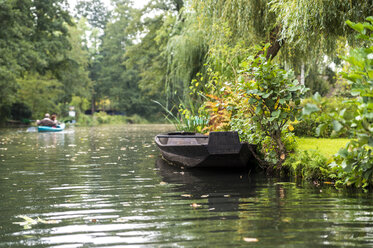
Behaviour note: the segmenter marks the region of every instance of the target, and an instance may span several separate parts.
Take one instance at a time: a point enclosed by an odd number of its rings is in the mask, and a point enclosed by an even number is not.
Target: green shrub
[[[354,49],[349,52],[349,56],[344,58],[347,63],[347,70],[341,73],[343,77],[348,81],[351,86],[351,95],[356,97],[349,102],[357,106],[356,111],[352,112],[352,118],[347,118],[341,113],[341,123],[345,126],[349,126],[353,132],[357,139],[350,141],[345,148],[341,149],[335,159],[332,167],[339,171],[341,179],[338,183],[344,185],[353,185],[357,187],[366,187],[373,184],[373,16],[366,18],[367,22],[361,23],[354,23],[350,21],[346,22],[349,26],[358,32],[357,38],[365,41],[361,47]]]
[[[305,99],[302,103],[303,108],[301,121],[293,124],[294,128],[294,132],[297,136],[330,138],[331,137],[335,138],[340,137],[350,137],[350,127],[346,126],[342,127],[340,114],[343,110],[344,117],[349,118],[353,118],[352,113],[357,109],[356,105],[352,104],[345,98],[331,97],[333,98],[323,98],[317,93],[311,98]],[[338,132],[335,131],[336,125],[341,125]]]
[[[136,114],[134,115],[126,117],[128,116],[121,116],[121,119],[119,119],[125,122],[125,123],[134,124],[145,124],[149,123],[149,121],[142,117]]]
[[[334,162],[330,165],[334,170],[339,179],[336,183],[336,186],[352,186],[365,188],[366,187],[373,184],[373,158],[372,149],[359,149],[358,146],[352,149],[352,143],[357,142],[355,141],[348,143],[345,149],[340,149],[336,157]]]
[[[93,116],[82,114],[81,114],[77,116],[77,121],[75,125],[78,126],[93,126],[97,125],[97,120],[96,122],[94,118],[91,117]]]
[[[308,90],[296,80],[293,71],[286,71],[282,69],[270,59],[266,60],[266,48],[263,53],[258,56],[253,56],[243,63],[238,75],[238,82],[232,85],[231,104],[234,111],[233,118],[250,119],[250,133],[248,133],[249,141],[253,140],[252,135],[261,145],[265,160],[259,160],[259,163],[264,167],[271,169],[281,170],[282,164],[285,160],[289,152],[286,142],[290,142],[291,140],[287,130],[292,130],[293,127],[289,124],[299,116],[302,108],[300,105],[301,99]],[[233,123],[239,128],[240,121]]]
[[[11,115],[13,120],[23,121],[27,119],[31,119],[32,115],[32,112],[28,105],[24,104],[26,103],[16,102],[11,107]]]
[[[98,112],[100,113],[96,113],[93,115],[94,116],[81,114],[78,116],[76,125],[79,126],[94,126],[104,124],[144,124],[149,123],[146,119],[138,115],[129,116],[113,115],[109,115],[105,112]]]
[[[327,164],[327,159],[322,155],[316,151],[298,151],[295,153],[290,155],[286,160],[283,165],[285,171],[289,174],[295,177],[302,178],[306,180],[314,180],[316,181],[329,180],[331,172]]]

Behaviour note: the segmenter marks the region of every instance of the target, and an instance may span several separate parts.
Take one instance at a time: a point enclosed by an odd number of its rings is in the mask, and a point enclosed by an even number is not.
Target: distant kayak
[[[61,124],[54,127],[48,126],[38,126],[38,132],[56,132],[63,131],[65,127],[65,125],[66,124],[62,123]]]

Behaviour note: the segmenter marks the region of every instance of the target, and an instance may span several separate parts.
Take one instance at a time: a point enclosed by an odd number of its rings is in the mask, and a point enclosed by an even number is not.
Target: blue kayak
[[[65,127],[65,125],[63,122],[62,124],[55,126],[57,127],[45,126],[38,126],[38,132],[56,132],[63,131]]]

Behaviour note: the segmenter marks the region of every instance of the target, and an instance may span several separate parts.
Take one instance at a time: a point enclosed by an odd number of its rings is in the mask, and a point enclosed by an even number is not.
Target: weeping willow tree
[[[170,109],[174,105],[178,106],[180,102],[187,101],[188,97],[188,87],[191,80],[197,72],[201,70],[206,52],[203,34],[196,25],[197,23],[194,19],[195,13],[188,11],[184,7],[184,1],[180,0],[155,0],[150,2],[143,9],[136,12],[134,20],[135,20],[127,31],[135,36],[142,36],[141,42],[134,42],[134,45],[127,50],[126,55],[129,59],[126,63],[127,67],[139,71],[140,79],[138,83],[142,93],[152,99],[160,102]]]
[[[252,48],[256,45],[262,46],[266,43],[271,43],[267,55],[298,71],[301,65],[317,58],[322,58],[327,54],[335,54],[334,50],[338,42],[343,44],[353,36],[344,24],[347,19],[357,22],[372,14],[373,6],[373,1],[352,0],[334,0],[330,1],[318,0],[313,1],[305,0],[174,0],[153,0],[139,13],[138,22],[133,25],[143,36],[141,41],[128,50],[129,64],[140,71],[140,77],[139,86],[143,93],[170,106],[188,98],[188,89],[189,84],[198,72],[203,72],[207,69],[204,64],[228,78],[234,77],[239,64],[245,58],[252,52]],[[155,13],[152,17],[149,13]]]
[[[169,40],[166,46],[165,52],[167,55],[167,69],[166,90],[168,93],[168,99],[171,99],[176,96],[180,98],[184,102],[188,100],[189,96],[189,91],[188,91],[191,80],[196,76],[196,74],[202,70],[207,50],[207,46],[204,35],[204,31],[199,29],[195,14],[185,10],[176,21],[173,30],[172,36]]]
[[[363,21],[365,17],[372,15],[373,9],[373,1],[359,0],[334,0],[330,1],[318,0],[312,1],[304,0],[204,0],[192,0],[194,12],[196,11],[200,17],[201,25],[208,35],[210,42],[210,47],[220,46],[223,43],[233,45],[242,40],[248,46],[260,43],[271,43],[270,47],[268,51],[268,57],[275,57],[280,51],[284,50],[281,57],[290,59],[295,56],[313,57],[321,52],[325,54],[332,54],[338,41],[342,37],[352,41],[353,34],[348,30],[345,24],[345,20],[359,21]],[[223,27],[228,27],[230,32],[229,35],[218,35]]]

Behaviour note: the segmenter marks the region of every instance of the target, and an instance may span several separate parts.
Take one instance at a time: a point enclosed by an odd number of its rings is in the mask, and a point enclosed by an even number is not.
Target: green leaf
[[[244,78],[241,76],[238,77],[238,82],[243,83],[244,82]]]
[[[339,115],[343,117],[344,117],[346,110],[347,109],[344,109],[340,111]]]
[[[261,109],[261,105],[258,105],[255,110],[255,113],[258,114],[260,113]]]
[[[270,91],[270,92],[263,95],[262,98],[266,99],[267,98],[274,92],[272,91]]]
[[[313,98],[316,102],[320,103],[322,99],[321,94],[320,96],[319,92],[316,92],[313,97]]]
[[[345,148],[343,148],[339,150],[337,154],[343,158],[347,158],[348,154],[348,150]]]
[[[364,31],[364,25],[361,23],[354,23],[349,20],[348,21],[347,19],[346,24],[355,30],[361,33],[362,32]]]
[[[314,112],[320,111],[320,109],[314,104],[309,104],[309,103],[305,105],[302,111],[302,115],[309,115],[313,113]]]
[[[281,112],[281,110],[279,109],[271,113],[271,116],[277,118],[280,116]]]
[[[302,86],[300,85],[296,85],[291,87],[288,89],[288,90],[292,92],[296,91],[300,89],[301,89]]]
[[[339,121],[335,120],[334,119],[332,123],[333,125],[333,130],[337,132],[339,132],[343,127],[343,126]]]
[[[373,112],[372,112],[365,114],[364,117],[368,119],[373,119]]]
[[[373,79],[373,70],[369,70],[368,73],[368,77],[372,79]],[[372,55],[373,55],[373,54],[372,53]]]
[[[368,145],[372,147],[373,147],[373,137],[370,137],[368,141]]]
[[[316,129],[316,136],[320,136],[324,131],[327,127],[327,125],[325,124],[320,124]]]

